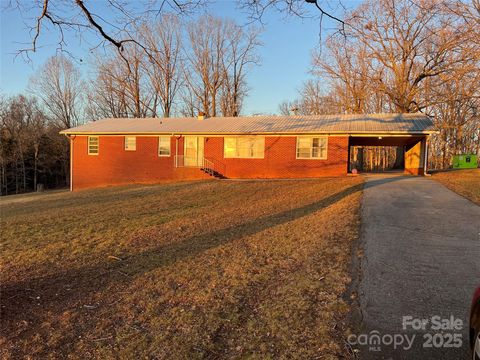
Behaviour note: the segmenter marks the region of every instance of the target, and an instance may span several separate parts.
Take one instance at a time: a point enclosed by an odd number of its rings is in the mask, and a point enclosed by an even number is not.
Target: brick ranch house
[[[167,180],[181,180],[204,179],[213,177],[243,179],[264,178],[303,178],[346,175],[350,171],[349,153],[352,146],[399,146],[404,148],[404,171],[410,174],[420,175],[426,172],[428,138],[434,132],[432,120],[423,114],[374,114],[366,115],[282,116],[223,117],[122,119],[105,119],[62,131],[70,139],[71,173],[71,190],[134,183],[154,183]]]

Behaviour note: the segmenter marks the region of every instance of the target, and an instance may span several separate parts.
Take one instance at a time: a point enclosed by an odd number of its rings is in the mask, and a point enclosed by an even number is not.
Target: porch
[[[217,160],[205,157],[205,145],[209,138],[202,136],[177,136],[175,139],[174,168],[197,168],[201,171],[213,177],[223,179],[225,178],[225,165]]]

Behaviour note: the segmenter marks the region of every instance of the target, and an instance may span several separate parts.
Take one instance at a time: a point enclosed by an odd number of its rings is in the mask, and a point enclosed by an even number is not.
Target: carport
[[[411,134],[391,134],[387,133],[367,134],[357,134],[349,136],[349,163],[348,168],[350,173],[353,167],[351,161],[350,153],[353,147],[398,147],[397,155],[400,159],[403,172],[414,175],[423,175],[427,172],[428,150],[428,140],[429,134],[417,134],[413,130]],[[357,169],[361,171],[362,169]]]

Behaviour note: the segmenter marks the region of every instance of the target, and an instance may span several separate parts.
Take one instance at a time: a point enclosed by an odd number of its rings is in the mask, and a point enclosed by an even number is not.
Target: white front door
[[[204,137],[192,136],[185,136],[184,147],[184,162],[185,166],[199,167],[203,166],[204,150]]]

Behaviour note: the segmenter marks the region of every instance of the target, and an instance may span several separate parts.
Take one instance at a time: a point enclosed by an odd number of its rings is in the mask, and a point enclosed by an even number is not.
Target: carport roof
[[[208,134],[212,135],[219,134],[307,134],[311,133],[334,134],[427,134],[435,132],[433,121],[427,116],[421,113],[407,114],[391,113],[389,114],[361,114],[327,115],[297,116],[252,116],[230,117],[213,117],[202,120],[195,118],[126,118],[116,119],[110,118],[92,122],[62,131],[63,134]]]

